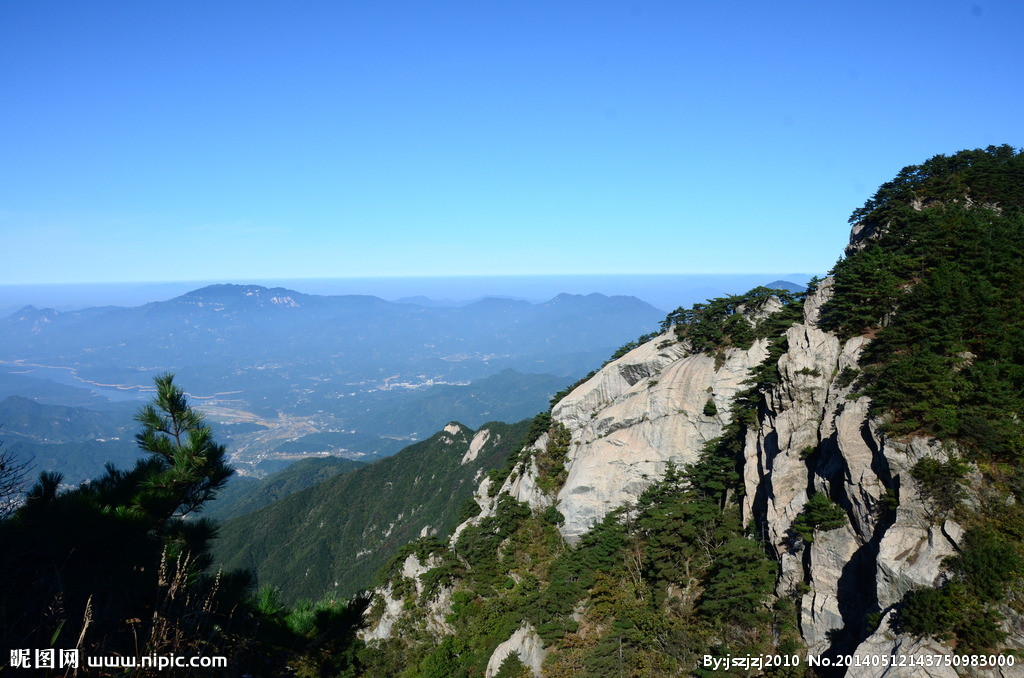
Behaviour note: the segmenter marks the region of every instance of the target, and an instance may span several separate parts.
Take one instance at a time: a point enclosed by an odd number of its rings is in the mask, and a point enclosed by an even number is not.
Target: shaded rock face
[[[827,655],[854,651],[870,630],[864,627],[867,614],[887,612],[912,588],[942,584],[943,559],[953,554],[963,531],[955,523],[936,521],[924,503],[909,470],[924,456],[946,459],[947,453],[937,441],[919,438],[896,442],[879,433],[879,422],[868,416],[868,399],[851,396],[852,384],[838,376],[857,369],[858,358],[869,339],[857,336],[844,343],[816,326],[819,309],[831,294],[831,278],[806,300],[804,321],[787,330],[788,350],[777,363],[781,381],[766,394],[767,406],[757,433],[748,433],[745,452],[745,489],[744,520],[754,520],[782,566],[776,592],[783,596],[806,584],[810,590],[801,599],[801,629],[810,653]],[[810,545],[799,542],[792,533],[792,525],[811,495],[824,492],[847,513],[847,526],[818,534]],[[893,636],[891,648],[908,644],[908,638]]]
[[[877,549],[876,536],[885,521],[881,502],[892,482],[887,461],[881,453],[882,446],[867,418],[867,401],[846,399],[851,385],[841,386],[836,377],[846,369],[855,369],[866,340],[858,336],[842,344],[837,337],[816,327],[818,311],[832,291],[828,280],[806,301],[804,322],[790,327],[786,335],[788,350],[778,361],[779,382],[766,395],[766,409],[757,432],[748,432],[745,450],[745,482],[744,521],[756,520],[763,537],[774,551],[782,568],[776,591],[780,596],[794,592],[802,583],[811,587],[803,597],[801,627],[810,652],[826,653],[834,649],[838,635],[852,623],[859,624],[867,609],[876,606],[877,593],[869,585],[874,573],[872,554]],[[847,512],[848,526],[819,534],[809,546],[794,536],[791,528],[811,495],[824,492]]]
[[[852,226],[849,242],[844,251],[846,256],[850,256],[855,253],[864,249],[868,243],[879,238],[883,233],[883,229],[879,229],[876,225],[870,224],[863,221],[857,221]]]

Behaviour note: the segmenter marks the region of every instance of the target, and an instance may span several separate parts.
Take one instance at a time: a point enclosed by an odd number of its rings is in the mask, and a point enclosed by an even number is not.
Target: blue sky
[[[1024,147],[1023,3],[949,0],[828,2],[428,2],[0,2],[0,284],[450,275],[825,272],[848,240],[847,216],[901,168],[940,153],[1004,143]]]

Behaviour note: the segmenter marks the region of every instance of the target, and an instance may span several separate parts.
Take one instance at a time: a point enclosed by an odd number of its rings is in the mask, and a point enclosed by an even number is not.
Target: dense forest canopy
[[[1006,636],[999,626],[999,605],[1020,596],[1024,562],[1024,471],[1024,272],[1024,153],[1005,145],[932,158],[918,166],[907,167],[851,217],[861,235],[834,269],[834,296],[822,309],[822,325],[845,336],[864,333],[874,338],[864,351],[854,386],[871,399],[871,409],[891,436],[926,435],[951,444],[952,457],[946,462],[923,458],[912,471],[937,519],[952,517],[969,529],[958,554],[947,563],[951,578],[940,588],[909,592],[900,616],[906,631],[954,640],[962,652],[996,647]],[[972,472],[974,485],[970,509],[964,487]]]
[[[1002,146],[935,157],[919,166],[905,168],[895,180],[886,184],[851,218],[865,225],[865,239],[834,268],[834,296],[822,311],[822,326],[847,336],[867,332],[875,335],[862,360],[864,371],[859,384],[872,399],[874,412],[891,412],[890,430],[899,433],[921,432],[965,443],[976,451],[1007,462],[1019,462],[1024,454],[1024,329],[1024,153]]]

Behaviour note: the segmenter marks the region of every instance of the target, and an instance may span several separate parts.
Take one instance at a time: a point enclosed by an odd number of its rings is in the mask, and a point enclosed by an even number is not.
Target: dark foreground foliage
[[[225,675],[284,676],[343,675],[354,668],[355,633],[366,605],[361,599],[292,610],[274,605],[265,591],[261,600],[250,594],[251,577],[247,572],[210,572],[208,549],[216,528],[197,515],[232,473],[226,464],[224,447],[214,441],[210,430],[169,374],[156,379],[157,395],[136,417],[142,428],[136,440],[147,456],[126,472],[108,465],[105,475],[71,490],[62,487],[60,474],[45,472],[27,494],[24,504],[0,525],[0,571],[4,572],[0,595],[0,645],[6,661],[7,649],[78,649],[83,670],[86,657],[118,655],[130,659],[150,655],[224,656],[231,662]],[[211,675],[210,668],[178,669],[174,675]],[[137,675],[131,670],[113,670],[95,675]]]
[[[28,493],[24,505],[0,527],[2,570],[4,574],[2,632],[5,646],[34,648],[86,646],[124,654],[135,654],[140,644],[160,652],[184,637],[197,647],[211,642],[215,625],[224,622],[218,610],[240,598],[248,581],[244,575],[213,577],[206,575],[207,546],[215,531],[208,521],[191,518],[229,477],[224,448],[214,442],[200,415],[186,404],[185,396],[168,375],[156,379],[157,393],[153,404],[145,407],[136,418],[143,427],[136,440],[148,455],[127,472],[108,466],[104,476],[71,490],[61,491],[61,474],[44,472]]]

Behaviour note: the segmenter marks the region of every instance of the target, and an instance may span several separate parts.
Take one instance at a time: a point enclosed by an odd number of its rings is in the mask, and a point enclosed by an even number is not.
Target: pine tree
[[[142,650],[159,651],[183,642],[193,643],[214,627],[217,596],[239,594],[248,582],[244,576],[213,579],[202,576],[209,561],[207,546],[215,531],[210,522],[185,517],[199,511],[233,473],[225,462],[225,448],[215,443],[202,415],[191,407],[170,374],[156,378],[157,393],[152,404],[144,407],[136,417],[143,427],[137,438],[141,449],[149,454],[126,472],[109,465],[101,478],[61,492],[61,473],[44,472],[19,509],[0,525],[0,570],[6,575],[0,598],[4,614],[0,620],[0,643],[15,647],[74,647],[78,642],[93,652],[135,654]]]
[[[226,449],[213,441],[210,427],[205,424],[202,414],[191,408],[183,391],[173,384],[173,376],[168,374],[156,378],[157,393],[152,404],[146,405],[136,416],[136,420],[143,425],[143,431],[136,435],[139,447],[151,455],[146,464],[149,475],[141,486],[137,500],[139,507],[147,511],[158,524],[201,510],[203,504],[214,497],[233,472],[225,463]]]

